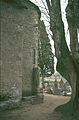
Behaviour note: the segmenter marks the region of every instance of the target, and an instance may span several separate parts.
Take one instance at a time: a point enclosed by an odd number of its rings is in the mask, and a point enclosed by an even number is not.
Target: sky
[[[52,45],[52,50],[53,54],[55,54],[54,43],[54,41],[52,39],[50,34],[52,34],[50,30],[50,24],[49,26],[50,17],[46,14],[49,12],[44,9],[46,7],[47,10],[46,3],[45,1],[47,0],[29,0],[34,3],[38,6],[39,6],[40,9],[42,13],[41,14],[41,20],[43,20],[45,24],[49,39],[50,39],[51,47]],[[62,18],[64,25],[65,29],[65,33],[66,41],[69,49],[70,51],[70,37],[68,28],[68,24],[66,18],[66,14],[65,9],[68,3],[68,0],[60,0],[61,4]],[[56,72],[56,68],[57,60],[55,56],[54,61],[55,65],[54,63],[55,72]],[[78,30],[78,42],[79,40],[79,28]]]
[[[60,0],[61,4],[62,18],[63,22],[64,22],[65,29],[65,33],[66,41],[69,49],[70,51],[70,37],[68,29],[68,24],[66,18],[66,14],[65,9],[68,3],[68,0]],[[34,3],[38,6],[39,6],[41,11],[42,11],[46,13],[44,10],[44,9],[46,5],[46,2],[45,1],[47,0],[29,0]],[[49,20],[46,15],[42,13],[41,16],[41,20],[43,20],[45,24],[46,27],[47,25],[47,29],[49,32],[48,28],[49,29],[48,25],[49,27]],[[77,30],[78,32],[78,43],[79,41],[79,29]],[[53,44],[55,43],[51,42],[52,45],[55,45]],[[52,48],[53,50],[54,53],[54,48]],[[40,7],[41,5],[43,8]],[[45,6],[43,5],[45,4]],[[50,1],[51,1],[52,0],[50,0]],[[42,2],[43,1],[45,2]],[[49,35],[49,37],[50,37],[50,36]]]
[[[49,25],[50,17],[47,15],[48,11],[47,11],[44,9],[46,7],[47,10],[47,7],[46,6],[47,6],[45,0],[29,0],[38,6],[38,5],[41,11],[41,20],[43,20],[46,27],[46,29],[48,34],[48,36],[50,40],[51,46],[52,46],[52,51],[55,56],[54,41],[52,39],[50,34],[52,34],[50,30],[50,24]],[[71,41],[69,40],[69,34],[68,34],[68,30],[67,29],[68,29],[68,25],[66,20],[65,10],[67,3],[68,0],[61,0],[61,10],[62,10],[62,18],[64,22],[64,25],[65,25],[65,35],[67,39],[67,43],[69,47],[69,41]],[[54,70],[55,70],[55,74],[57,71],[56,71],[56,64],[57,64],[57,60],[56,57],[54,57]],[[42,1],[44,1],[43,3]],[[45,4],[45,5],[44,5]],[[49,33],[50,33],[50,34]]]
[[[69,30],[68,32],[68,26],[66,18],[65,8],[66,8],[68,1],[69,0],[59,0],[61,1],[61,5],[62,17],[64,23],[65,29],[65,33],[67,44],[70,50],[69,44],[70,42]],[[31,1],[37,5],[38,6],[39,6],[40,10],[44,12],[45,14],[46,12],[44,9],[46,5],[45,0],[29,0]],[[42,13],[41,16],[41,20],[43,20],[45,24],[45,26],[47,26],[47,31],[50,31],[48,29],[49,29],[48,25],[49,27],[49,20],[46,15]],[[42,1],[44,1],[45,5],[44,7],[44,5]],[[52,48],[53,50],[54,53],[54,48]],[[43,8],[40,7],[41,5]],[[53,44],[53,43],[54,42],[50,43]],[[50,36],[49,35],[49,37],[50,37]]]

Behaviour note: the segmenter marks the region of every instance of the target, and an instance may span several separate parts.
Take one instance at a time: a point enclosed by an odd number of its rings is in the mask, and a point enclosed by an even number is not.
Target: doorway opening
[[[72,89],[68,81],[64,78],[58,73],[58,72],[53,74],[49,77],[45,77],[43,82],[41,78],[40,79],[40,89],[42,89],[44,94],[46,94],[44,93],[54,95],[63,96],[67,96],[71,97],[72,91]]]

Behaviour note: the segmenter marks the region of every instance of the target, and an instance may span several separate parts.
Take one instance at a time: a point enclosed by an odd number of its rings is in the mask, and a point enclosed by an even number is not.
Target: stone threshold
[[[35,96],[22,97],[24,98],[22,98],[23,102],[26,102],[32,104],[36,104],[43,103],[44,97],[44,95],[43,94],[39,94]]]

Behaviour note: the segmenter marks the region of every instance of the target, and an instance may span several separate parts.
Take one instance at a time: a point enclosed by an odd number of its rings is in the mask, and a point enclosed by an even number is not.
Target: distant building
[[[53,75],[49,77],[45,77],[44,79],[45,87],[45,91],[49,89],[51,90],[51,93],[56,94],[64,95],[63,92],[63,91],[66,92],[72,92],[71,86],[69,84],[66,79],[65,79],[58,73],[57,73],[53,74]]]

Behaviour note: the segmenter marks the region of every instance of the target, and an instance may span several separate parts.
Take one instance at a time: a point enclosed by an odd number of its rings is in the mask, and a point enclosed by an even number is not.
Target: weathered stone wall
[[[12,6],[5,3],[1,4],[1,72],[0,89],[0,95],[3,97],[9,97],[13,98],[16,97],[14,98],[18,97],[21,98],[22,90],[21,91],[22,87],[22,66],[21,68],[22,60],[22,41],[23,37],[22,32],[20,28],[19,21],[21,21],[20,12],[19,14],[18,10],[13,8]]]
[[[30,6],[28,6],[27,15],[25,19],[26,19],[25,31],[26,31],[24,35],[25,37],[23,41],[23,72],[22,70],[23,74],[23,78],[22,80],[23,84],[22,88],[23,86],[23,96],[30,95],[31,95],[32,85],[32,71],[35,63],[35,66],[37,66],[38,52],[38,46],[39,32],[38,27],[39,17],[37,11],[33,10],[35,9],[30,9]],[[35,58],[35,62],[34,64],[34,60]]]
[[[37,11],[38,11],[32,3],[28,2],[27,1],[25,6],[18,6],[17,4],[13,3],[2,2],[0,3],[1,15],[1,48],[0,67],[1,72],[0,85],[0,100],[7,100],[8,98],[15,99],[21,99],[23,94],[23,96],[31,95],[32,85],[32,72],[34,65],[37,66],[38,52],[38,45],[39,31],[38,29],[39,15]],[[33,64],[34,59],[35,59],[35,63]],[[35,56],[33,55],[35,54]],[[35,53],[34,52],[35,50]]]

